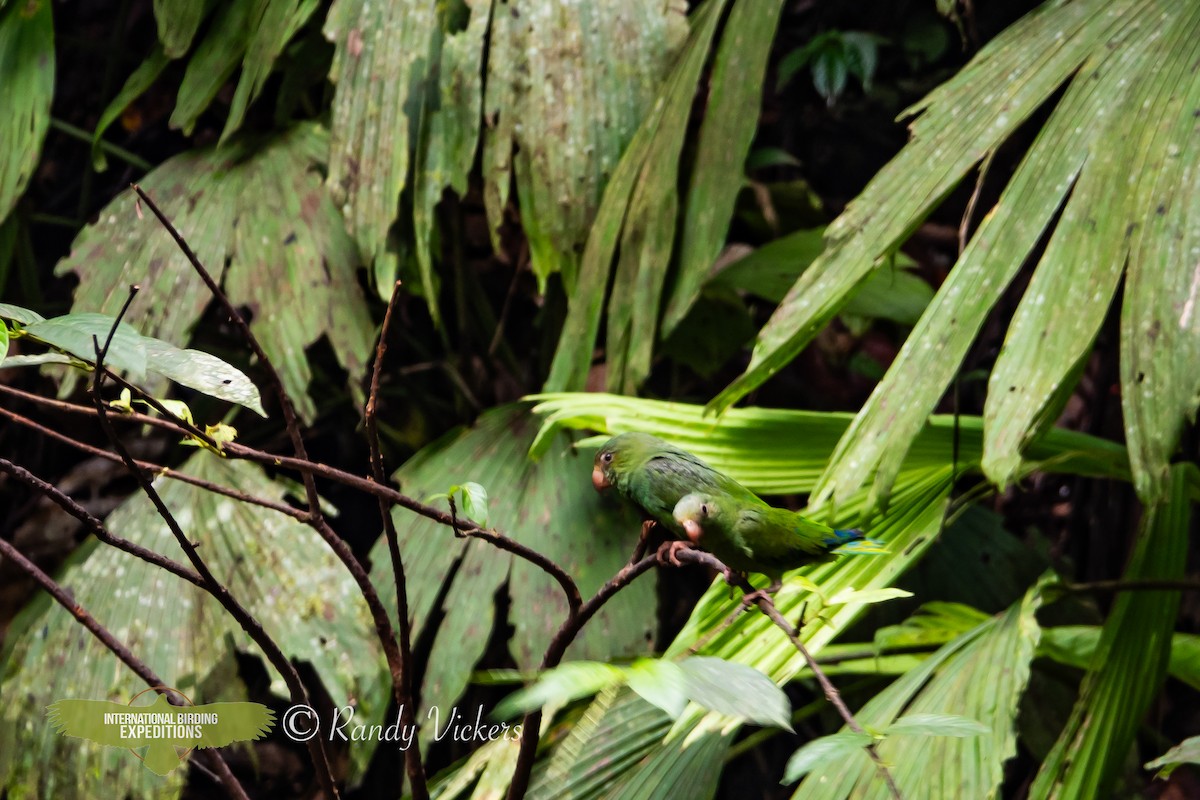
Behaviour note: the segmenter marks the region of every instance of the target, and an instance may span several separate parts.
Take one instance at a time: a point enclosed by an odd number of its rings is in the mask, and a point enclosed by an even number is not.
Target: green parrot
[[[686,531],[676,520],[673,512],[681,498],[690,493],[699,492],[730,498],[741,505],[769,508],[759,497],[731,478],[716,470],[694,455],[650,434],[630,432],[615,436],[607,441],[596,454],[592,475],[593,484],[599,492],[613,486],[619,494],[639,507],[648,518],[661,524],[682,540]],[[648,522],[643,531],[643,538],[650,527]]]
[[[769,506],[762,502],[747,504],[727,494],[695,492],[682,497],[672,511],[675,521],[692,544],[713,554],[733,571],[762,573],[772,579],[771,593],[778,588],[784,571],[806,565],[830,560],[834,554],[878,554],[887,552],[880,542],[866,538],[861,530],[834,529],[789,510]]]

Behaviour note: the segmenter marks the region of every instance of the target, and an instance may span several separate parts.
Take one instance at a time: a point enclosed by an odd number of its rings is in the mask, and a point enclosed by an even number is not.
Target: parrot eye
[[[613,452],[606,452],[601,455],[601,461],[606,464],[610,464],[613,459]]]
[[[708,505],[706,504],[702,504],[700,510],[702,515],[707,516],[709,512]]]

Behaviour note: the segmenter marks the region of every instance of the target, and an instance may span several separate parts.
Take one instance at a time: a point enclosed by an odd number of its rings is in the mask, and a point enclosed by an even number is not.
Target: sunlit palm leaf
[[[996,798],[1003,781],[1003,763],[1016,753],[1015,719],[1041,629],[1033,616],[1043,601],[1040,585],[1010,609],[949,642],[920,665],[882,691],[855,714],[859,723],[868,729],[883,730],[899,716],[911,714],[958,714],[982,722],[991,732],[978,738],[923,736],[890,736],[877,746],[903,795],[930,799]],[[805,779],[793,796],[797,800],[839,800],[847,797],[888,799],[890,793],[864,752],[852,761],[822,764]]]
[[[345,569],[310,528],[290,518],[176,481],[159,479],[158,490],[213,571],[262,624],[289,657],[312,664],[335,705],[356,704],[356,722],[381,721],[387,699],[386,672],[366,606]],[[13,666],[0,685],[0,751],[14,755],[10,774],[0,776],[0,786],[27,788],[46,798],[126,797],[167,798],[176,796],[182,785],[183,770],[163,782],[128,752],[60,736],[45,722],[44,707],[61,698],[109,699],[124,703],[146,687],[65,610],[43,595],[24,611],[7,638],[2,662]],[[245,691],[237,677],[233,649],[258,655],[257,647],[210,595],[168,573],[116,549],[92,543],[85,546],[56,577],[84,607],[166,681],[198,702],[242,699]],[[148,499],[139,493],[113,512],[106,521],[112,532],[180,561],[186,558]],[[197,454],[182,468],[185,473],[282,502],[282,490],[253,465]],[[369,742],[358,742],[351,754],[354,775],[362,775],[373,748]],[[273,690],[287,696],[281,680],[272,670]]]
[[[1046,758],[1030,790],[1030,798],[1104,797],[1124,762],[1144,714],[1159,691],[1165,677],[1180,598],[1179,592],[1136,591],[1120,593],[1104,626],[1072,715],[1050,755]],[[1182,463],[1171,469],[1169,489],[1161,504],[1148,510],[1124,578],[1129,579],[1179,579],[1185,570],[1191,510],[1188,481],[1194,479],[1196,466]]]
[[[721,415],[706,415],[703,406],[595,393],[557,393],[532,396],[539,403],[535,411],[545,416],[548,432],[558,425],[615,434],[627,431],[641,431],[655,434],[694,452],[754,490],[764,494],[785,494],[812,491],[828,461],[828,455],[850,425],[854,415],[781,409],[733,408]],[[1128,465],[1123,447],[1113,442],[1065,430],[1053,430],[1026,454],[1044,470],[1128,479]],[[952,416],[935,416],[914,442],[903,465],[906,470],[951,464],[954,438],[958,436],[958,467],[960,471],[977,468],[982,446],[982,421],[977,417],[959,417],[957,427]]]

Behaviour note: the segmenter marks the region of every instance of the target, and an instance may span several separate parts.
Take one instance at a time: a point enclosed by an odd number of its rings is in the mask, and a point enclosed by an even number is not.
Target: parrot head
[[[704,533],[705,525],[720,513],[717,502],[712,496],[698,493],[691,493],[681,498],[674,508],[673,515],[686,534],[688,539],[694,544],[698,544]]]
[[[617,435],[607,441],[596,454],[593,467],[592,480],[594,486],[599,492],[615,484],[619,478],[647,462],[655,453],[666,447],[666,443],[657,437],[644,433],[630,432]]]

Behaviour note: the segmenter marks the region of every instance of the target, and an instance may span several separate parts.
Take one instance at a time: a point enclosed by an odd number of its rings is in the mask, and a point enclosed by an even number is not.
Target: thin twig
[[[168,467],[143,460],[135,460],[136,465],[145,472],[190,484],[211,492],[277,512],[301,521],[306,521],[308,517],[306,512],[286,504],[277,502],[183,473]],[[119,455],[80,441],[0,406],[0,415],[39,433],[96,457],[116,463],[124,463]],[[95,408],[86,408],[65,404],[85,411],[91,415],[96,416]],[[123,420],[129,415],[122,414],[115,418]],[[7,388],[0,385],[0,390]]]
[[[981,163],[974,188],[963,214],[958,231],[958,253],[960,257],[965,249],[971,223],[973,219],[975,209],[981,194],[985,180],[994,156],[994,151],[989,151]]]
[[[416,727],[413,698],[413,661],[411,645],[411,630],[407,599],[407,581],[389,503],[381,497],[377,499],[392,568],[396,597],[400,673],[394,676],[393,693],[402,725],[413,731]],[[382,324],[373,367],[369,393],[364,415],[364,424],[370,451],[371,475],[378,484],[386,485],[386,478],[378,430],[376,414],[383,360],[387,349],[387,340],[393,315],[401,284],[398,280],[394,286]],[[412,746],[404,750],[405,767],[414,800],[426,800],[429,794],[417,737],[413,738]]]
[[[53,485],[39,478],[24,468],[0,457],[0,470],[21,481],[48,498],[78,520],[101,541],[169,572],[197,586],[203,586],[203,580],[199,574],[185,566],[169,558],[109,532],[102,522],[70,497]]]
[[[805,660],[829,702],[833,705],[849,729],[856,733],[866,733],[842,700],[839,692],[796,634],[795,628],[785,619],[765,593],[755,591],[753,586],[743,577],[731,572],[725,564],[709,553],[695,549],[676,551],[675,557],[679,562],[701,564],[727,575],[734,575],[734,582],[745,594],[754,596],[754,602],[788,638]],[[875,745],[871,742],[865,748],[895,800],[902,800],[902,796],[889,770],[879,755]]]
[[[121,441],[108,417],[108,409],[102,398],[102,390],[106,372],[104,362],[113,337],[125,312],[139,288],[132,285],[127,301],[113,323],[103,347],[92,337],[96,355],[96,369],[93,375],[92,394],[101,427],[137,482],[173,535],[203,582],[203,588],[218,601],[262,651],[268,660],[285,680],[293,704],[309,705],[308,692],[294,666],[259,622],[228,590],[213,574],[158,493],[149,478],[140,469]],[[337,799],[339,795],[322,737],[314,735],[306,743],[318,782],[329,797]]]
[[[147,665],[133,654],[130,650],[102,625],[68,592],[9,542],[0,537],[0,553],[5,559],[14,564],[41,586],[58,604],[64,608],[111,652],[149,686],[165,696],[174,704],[178,702],[166,688],[167,684]],[[248,796],[219,753],[214,750],[208,752],[211,769],[215,771],[230,794],[239,800],[248,800]]]

